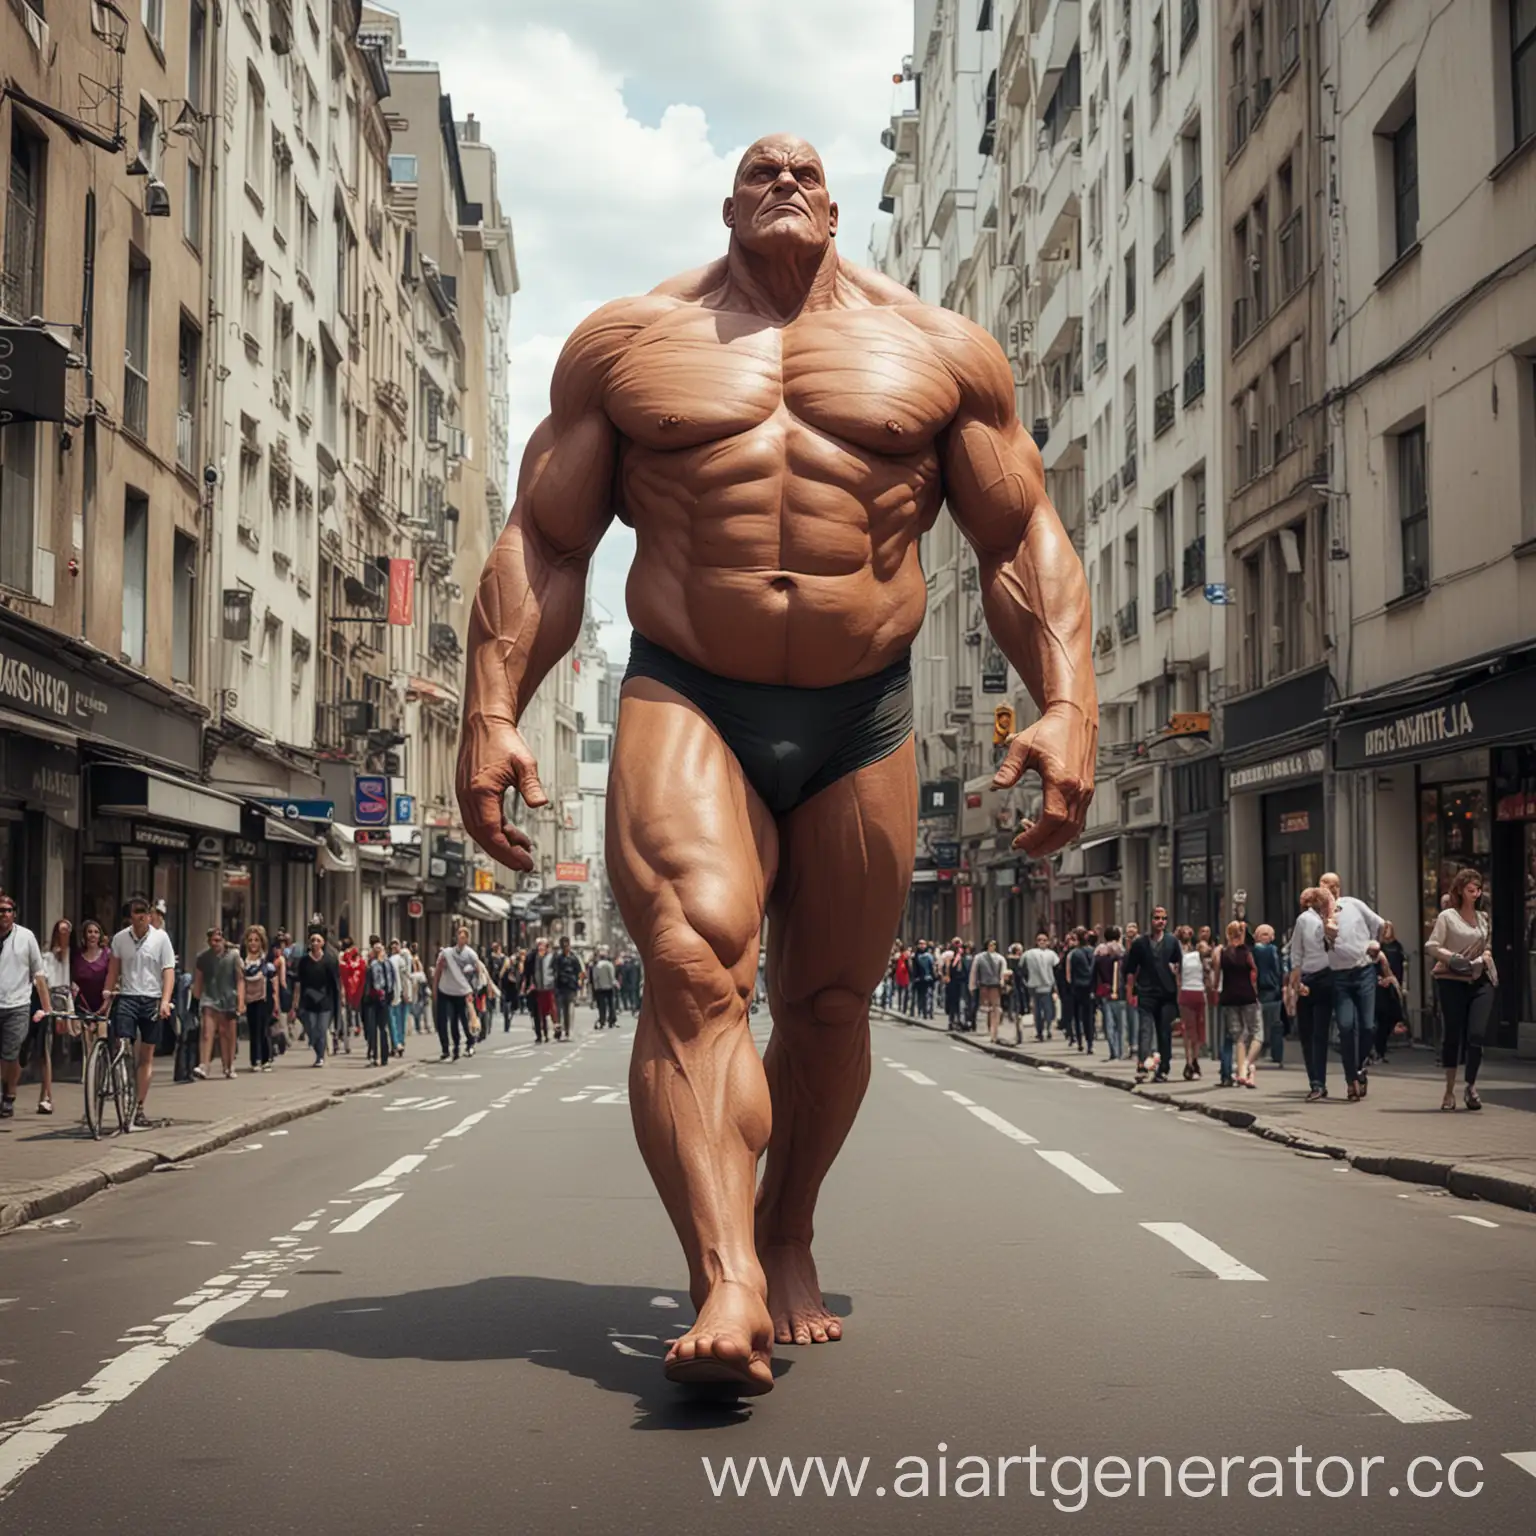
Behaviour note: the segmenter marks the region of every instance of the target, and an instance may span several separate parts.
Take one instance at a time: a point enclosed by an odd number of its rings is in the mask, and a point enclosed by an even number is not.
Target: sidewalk
[[[383,1069],[367,1067],[363,1040],[354,1040],[352,1054],[328,1059],[325,1068],[315,1069],[309,1048],[297,1045],[276,1060],[270,1073],[251,1073],[242,1055],[235,1078],[226,1081],[216,1065],[209,1080],[174,1084],[172,1055],[159,1056],[147,1109],[154,1128],[119,1136],[111,1108],[107,1113],[114,1131],[95,1142],[85,1130],[80,1082],[55,1082],[53,1116],[37,1115],[37,1083],[22,1083],[13,1119],[0,1123],[0,1234],[31,1220],[64,1211],[107,1187],[139,1178],[165,1165],[198,1156],[250,1134],[320,1111],[348,1094],[396,1081],[418,1062],[438,1059],[436,1035],[407,1034],[406,1056]]]
[[[1485,1109],[1467,1112],[1459,1088],[1455,1113],[1439,1111],[1445,1081],[1436,1051],[1398,1047],[1385,1064],[1371,1068],[1368,1098],[1356,1106],[1347,1101],[1337,1054],[1330,1059],[1330,1099],[1307,1105],[1307,1083],[1295,1038],[1287,1039],[1286,1066],[1277,1069],[1266,1059],[1260,1063],[1256,1090],[1220,1088],[1216,1062],[1202,1058],[1203,1078],[1182,1081],[1182,1046],[1175,1036],[1173,1077],[1168,1083],[1136,1085],[1131,1061],[1106,1061],[1102,1039],[1093,1057],[1069,1047],[1062,1038],[1036,1043],[1032,1022],[1026,1021],[1024,1046],[991,1046],[984,1033],[958,1033],[951,1037],[982,1052],[1125,1089],[1146,1099],[1213,1116],[1300,1151],[1316,1151],[1347,1160],[1359,1170],[1449,1189],[1453,1194],[1536,1211],[1536,1065],[1511,1059],[1486,1057],[1477,1084]],[[922,1020],[876,1007],[890,1021],[948,1033],[944,1019]],[[1012,1039],[1012,1025],[1005,1020],[999,1036]]]

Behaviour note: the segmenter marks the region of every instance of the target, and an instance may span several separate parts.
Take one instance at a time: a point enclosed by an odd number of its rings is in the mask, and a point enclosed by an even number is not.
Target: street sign
[[[314,799],[289,799],[270,797],[260,797],[258,803],[268,806],[284,820],[305,820],[329,822],[334,819],[334,801]]]
[[[1212,605],[1231,605],[1236,601],[1231,586],[1226,583],[1207,583],[1204,588],[1204,595],[1207,602]]]
[[[420,898],[412,897],[407,901],[407,915],[414,920],[422,917],[424,912],[424,904]]]
[[[359,827],[388,827],[391,809],[387,777],[378,775],[356,775],[354,782],[354,820]]]
[[[556,882],[585,883],[588,878],[588,864],[583,861],[563,861],[556,864]]]
[[[415,797],[407,794],[396,794],[393,798],[393,819],[396,824],[406,825],[413,824],[415,817]]]

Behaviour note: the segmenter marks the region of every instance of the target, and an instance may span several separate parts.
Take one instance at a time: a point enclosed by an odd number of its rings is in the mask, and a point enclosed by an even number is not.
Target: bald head
[[[811,164],[824,173],[822,162],[817,150],[800,136],[786,133],[777,133],[762,137],[746,149],[738,163],[732,187],[739,187],[751,167],[761,162],[777,166]]]
[[[838,211],[828,191],[824,166],[814,146],[794,134],[772,134],[759,139],[745,151],[737,167],[732,192],[723,205],[723,219],[741,248],[774,263],[812,261],[827,250],[837,231]]]

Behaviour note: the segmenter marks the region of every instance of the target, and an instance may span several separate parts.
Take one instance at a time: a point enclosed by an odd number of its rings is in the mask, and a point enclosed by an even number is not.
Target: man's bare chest
[[[923,451],[953,417],[960,403],[956,382],[922,335],[888,309],[821,311],[782,327],[744,315],[688,307],[640,332],[610,373],[605,399],[606,410],[621,434],[642,447],[656,451],[689,449],[747,434],[785,417],[827,436],[884,456],[899,457]]]

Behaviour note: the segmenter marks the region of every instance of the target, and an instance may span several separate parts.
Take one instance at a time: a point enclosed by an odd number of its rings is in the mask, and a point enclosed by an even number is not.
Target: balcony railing
[[[1171,230],[1166,230],[1156,238],[1153,254],[1153,266],[1154,274],[1159,273],[1171,260],[1173,252]]]
[[[1182,0],[1180,38],[1180,48],[1181,58],[1188,52],[1198,33],[1199,21],[1199,0]]]
[[[1102,486],[1093,492],[1089,498],[1088,507],[1090,518],[1097,518],[1102,511],[1104,503],[1104,490]]]
[[[1154,613],[1159,614],[1170,611],[1174,608],[1176,601],[1173,570],[1169,568],[1157,573],[1154,583]]]
[[[182,408],[177,414],[176,423],[176,458],[178,466],[190,472],[194,467],[194,418],[191,412]]]
[[[1184,196],[1184,228],[1187,229],[1203,212],[1203,178],[1197,174],[1187,185]]]
[[[1154,433],[1159,436],[1171,426],[1175,418],[1176,408],[1176,387],[1170,386],[1155,397],[1154,406]]]
[[[1095,635],[1094,644],[1094,655],[1105,655],[1112,651],[1115,642],[1113,629],[1110,624],[1101,625]]]
[[[147,439],[147,423],[149,386],[147,377],[129,363],[125,363],[123,416],[123,427],[141,439]]]
[[[1291,25],[1282,38],[1280,49],[1280,70],[1282,77],[1299,58],[1299,28],[1295,25]]]
[[[1206,581],[1206,555],[1204,535],[1200,535],[1184,547],[1182,560],[1183,566],[1183,590],[1187,591],[1197,588],[1203,588]]]
[[[1135,484],[1137,479],[1137,455],[1133,446],[1129,451],[1120,471],[1120,485],[1127,490]]]
[[[1203,353],[1189,360],[1184,371],[1183,385],[1184,403],[1186,408],[1202,395],[1205,389],[1205,357]]]
[[[1124,641],[1137,637],[1139,626],[1137,600],[1133,598],[1116,612],[1116,628],[1120,639]]]
[[[1254,111],[1255,119],[1266,110],[1272,95],[1272,81],[1270,76],[1262,76],[1256,80],[1254,98],[1255,102]]]
[[[1296,210],[1282,227],[1278,235],[1281,297],[1287,297],[1299,286],[1302,279],[1302,256],[1303,252],[1301,210]]]

